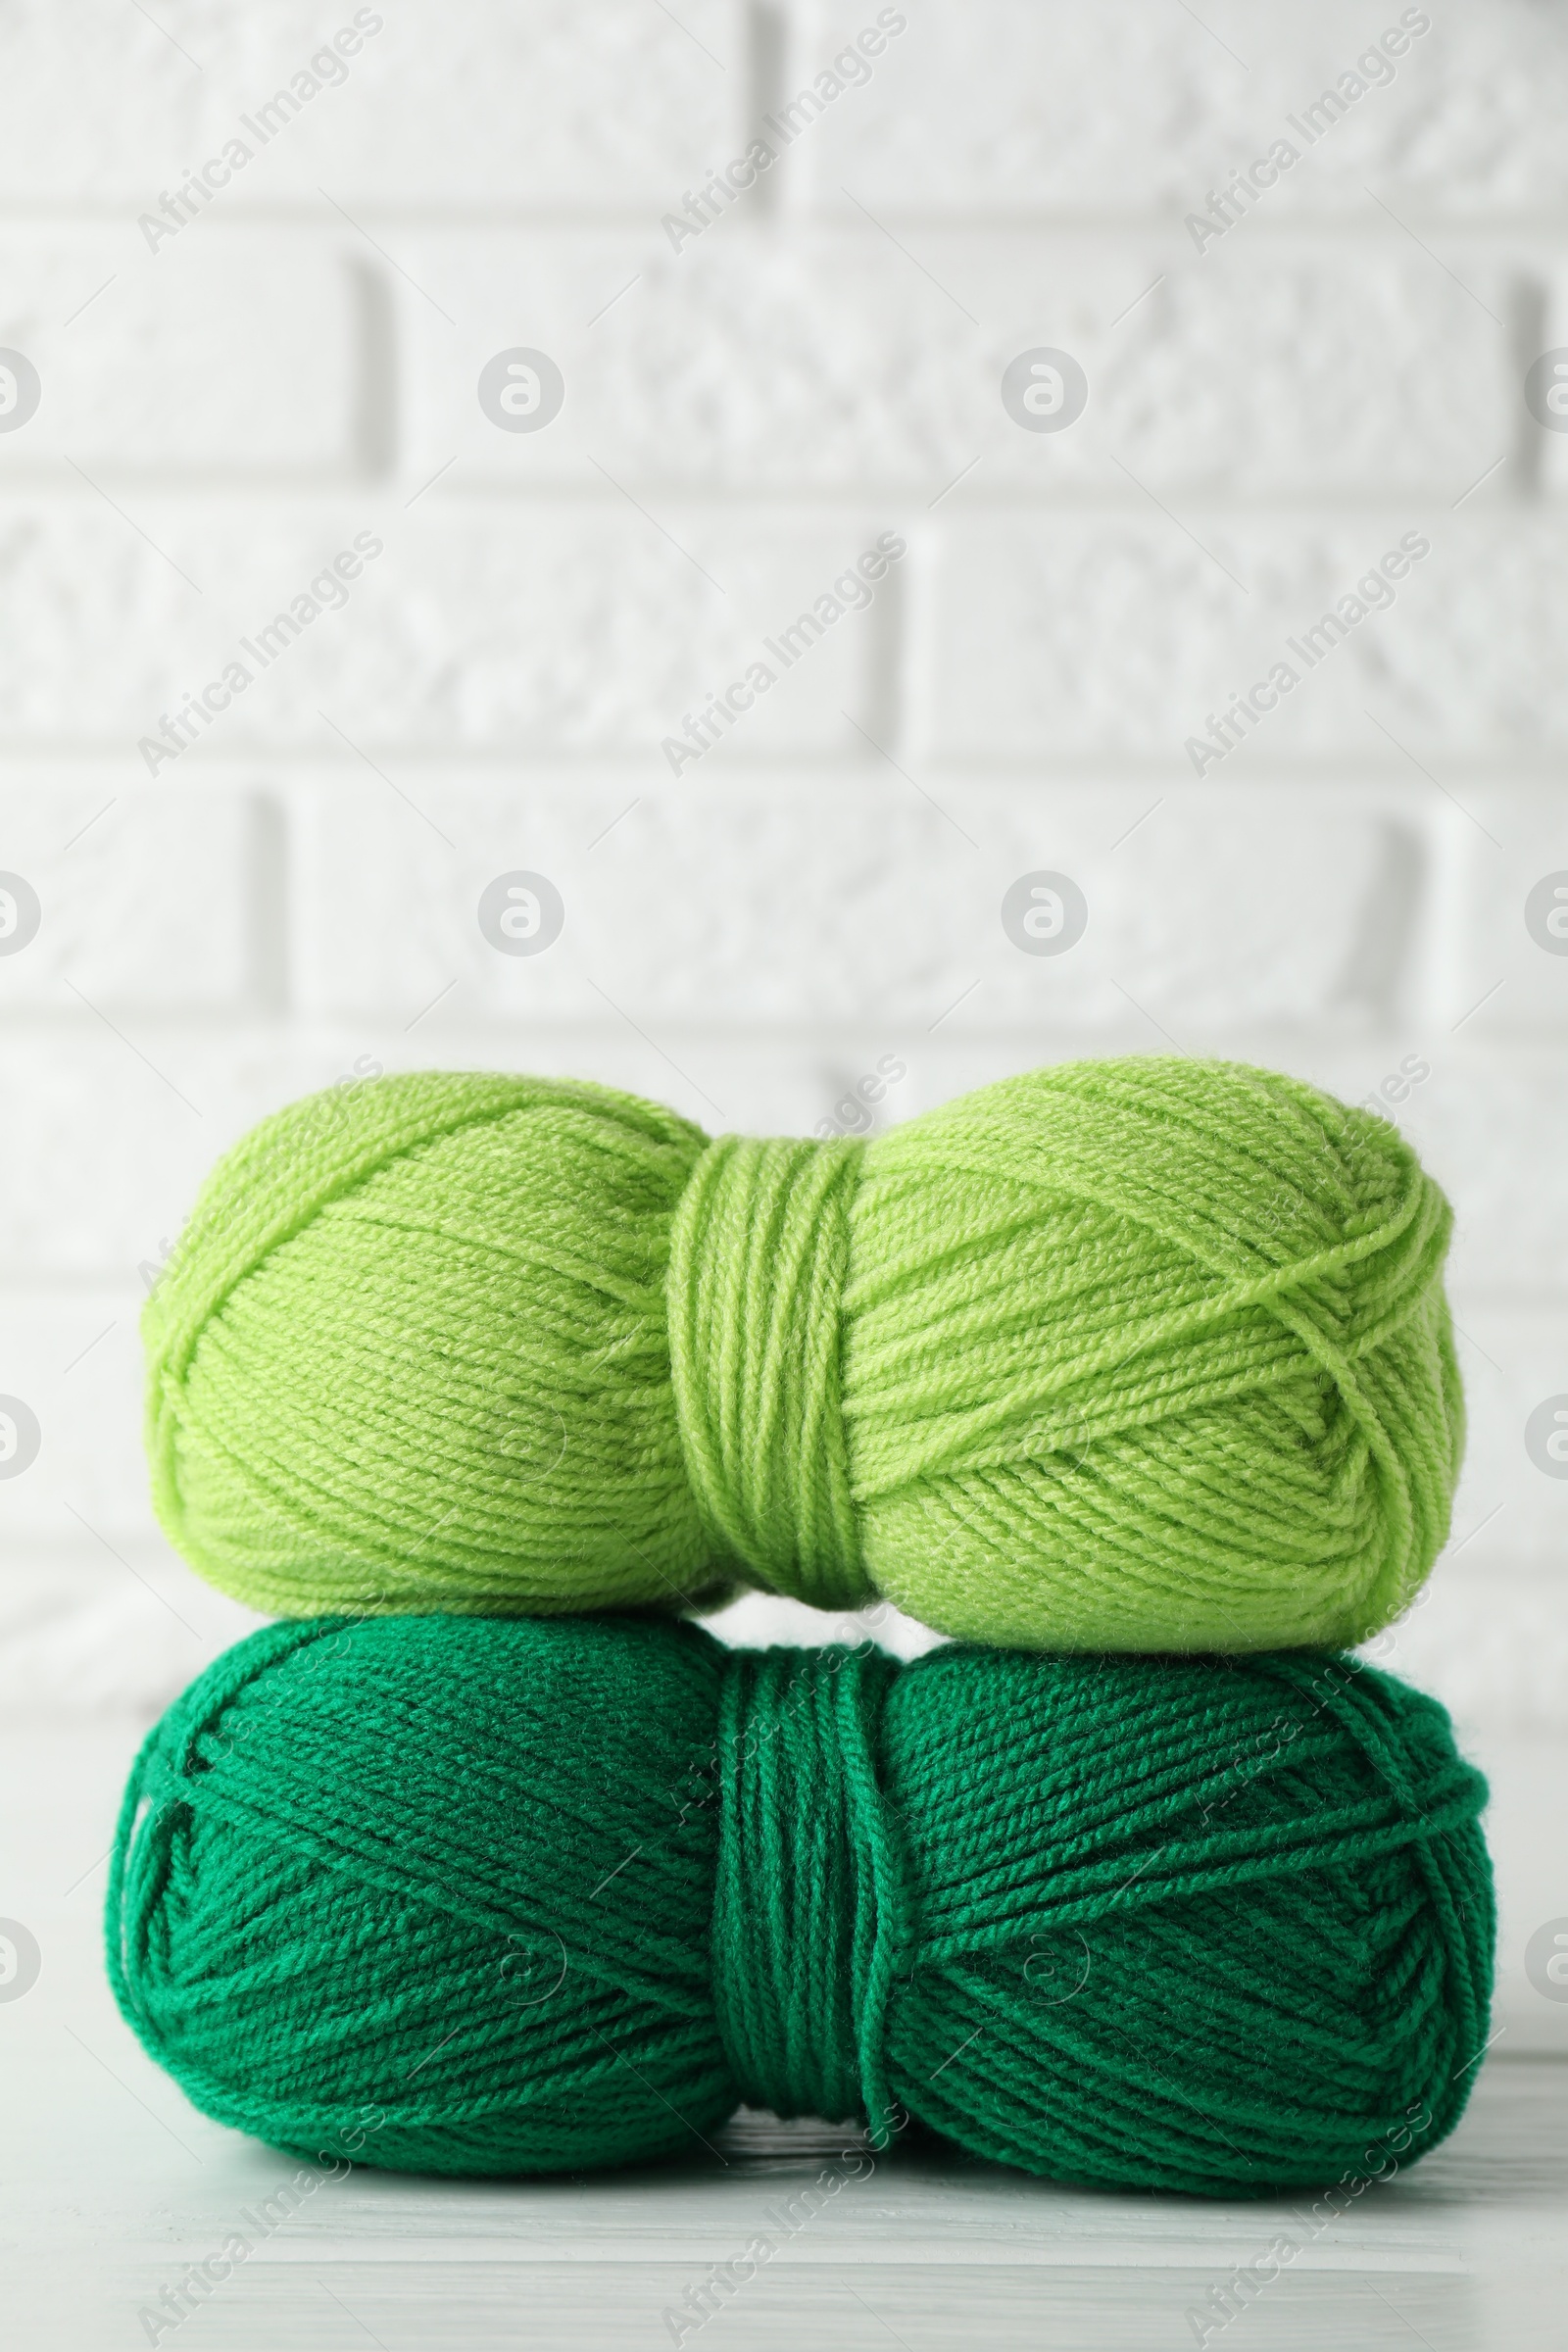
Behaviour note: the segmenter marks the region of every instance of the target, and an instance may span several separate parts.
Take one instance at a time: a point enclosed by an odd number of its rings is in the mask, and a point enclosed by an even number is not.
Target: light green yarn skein
[[[1228,1650],[1359,1641],[1405,1606],[1446,1539],[1464,1416],[1442,1280],[1449,1207],[1394,1128],[1292,1079],[1239,1065],[1152,1057],[1058,1065],[983,1090],[869,1142],[716,1140],[662,1107],[588,1085],[479,1073],[403,1075],[295,1105],[260,1126],[214,1172],[147,1311],[150,1449],[158,1509],[172,1539],[212,1581],[263,1609],[561,1610],[703,1602],[744,1579],[838,1608],[883,1594],[947,1633],[1053,1649]]]

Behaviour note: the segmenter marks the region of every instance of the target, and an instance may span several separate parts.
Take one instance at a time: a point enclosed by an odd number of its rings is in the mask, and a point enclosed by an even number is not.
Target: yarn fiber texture
[[[747,1581],[839,1609],[881,1593],[945,1633],[1054,1649],[1204,1651],[1358,1642],[1406,1605],[1446,1538],[1464,1418],[1443,1278],[1450,1211],[1395,1128],[1291,1078],[1233,1064],[1152,1057],[1068,1064],[1004,1081],[868,1141],[713,1140],[669,1110],[590,1085],[491,1074],[413,1073],[308,1100],[267,1121],[216,1168],[148,1307],[149,1445],[157,1508],[172,1539],[209,1579],[263,1610],[549,1611],[701,1604]]]
[[[281,1623],[250,1637],[198,1679],[152,1733],[130,1776],[107,1905],[110,1970],[122,2011],[147,2047],[208,2115],[303,2154],[347,2144],[380,2168],[486,2175],[601,2166],[694,2150],[741,2101],[864,2123],[883,2145],[912,2117],[972,2153],[1049,2176],[1144,2188],[1244,2196],[1383,2171],[1435,2145],[1458,2119],[1486,2037],[1494,1922],[1478,1774],[1459,1758],[1440,1704],[1350,1659],[1284,1653],[1208,1663],[942,1648],[908,1665],[851,1650],[727,1652],[699,1627],[662,1620],[433,1617]]]

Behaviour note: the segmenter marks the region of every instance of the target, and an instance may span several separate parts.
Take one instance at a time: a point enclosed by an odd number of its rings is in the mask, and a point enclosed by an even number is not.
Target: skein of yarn
[[[748,1580],[827,1607],[857,1607],[878,1592],[945,1633],[1058,1649],[1222,1651],[1364,1640],[1407,1604],[1446,1537],[1464,1418],[1443,1278],[1450,1210],[1394,1127],[1287,1077],[1231,1064],[1150,1057],[1061,1065],[1001,1083],[868,1141],[712,1141],[672,1111],[593,1086],[496,1074],[413,1073],[304,1101],[264,1123],[216,1168],[148,1307],[149,1445],[157,1508],[172,1539],[211,1580],[261,1609],[550,1611],[702,1603]]]
[[[1476,1818],[1487,1794],[1437,1702],[1351,1659],[1287,1653],[1206,1663],[941,1648],[906,1666],[864,1650],[728,1652],[700,1628],[652,1618],[563,1620],[430,1616],[274,1624],[243,1642],[195,1682],[149,1737],[132,1774],[111,1866],[109,1963],[121,2008],[147,2047],[209,2115],[307,2156],[347,2147],[371,2166],[476,2175],[599,2166],[690,2150],[741,2102],[867,2123],[881,2145],[911,2116],[973,2153],[1060,2179],[1231,2196],[1379,2176],[1428,2151],[1458,2120],[1486,2035],[1494,1921],[1489,1864]]]

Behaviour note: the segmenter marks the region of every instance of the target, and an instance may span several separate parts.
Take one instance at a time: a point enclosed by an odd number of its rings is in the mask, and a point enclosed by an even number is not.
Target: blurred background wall
[[[1568,11],[1550,4],[1239,6],[1237,0],[935,1],[468,0],[462,7],[6,0],[0,7],[0,1387],[22,1438],[0,1476],[0,1696],[12,1714],[151,1713],[248,1620],[175,1562],[151,1524],[139,1448],[138,1310],[205,1168],[258,1115],[303,1091],[407,1065],[477,1063],[584,1074],[665,1098],[711,1128],[867,1130],[1016,1068],[1086,1053],[1214,1052],[1265,1060],[1388,1109],[1449,1188],[1459,1214],[1452,1277],[1474,1425],[1451,1550],[1391,1661],[1443,1693],[1496,1779],[1507,2030],[1550,2043],[1568,2019],[1523,1973],[1529,1934],[1568,1905],[1560,1805],[1568,1775],[1567,1465],[1546,1446],[1568,1394],[1568,921],[1564,534],[1568,317]]]

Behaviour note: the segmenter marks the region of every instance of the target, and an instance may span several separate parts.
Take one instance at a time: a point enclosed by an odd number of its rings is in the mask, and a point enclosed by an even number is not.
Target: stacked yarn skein
[[[1215,1662],[1069,1657],[949,1646],[905,1667],[872,1651],[727,1651],[701,1629],[664,1622],[396,1617],[274,1626],[242,1642],[196,1683],[148,1740],[128,1788],[109,1894],[111,1966],[123,2014],[205,2112],[308,2155],[361,2133],[365,2161],[394,2169],[494,2174],[598,2166],[695,2149],[740,2102],[866,2122],[882,2145],[911,2117],[980,2157],[1104,2184],[1244,2196],[1396,2167],[1453,2128],[1484,2045],[1494,1922],[1477,1774],[1457,1758],[1443,1708],[1354,1660],[1288,1654]]]
[[[944,1633],[1054,1649],[1217,1651],[1360,1642],[1406,1606],[1446,1538],[1464,1419],[1442,1274],[1451,1216],[1443,1195],[1391,1125],[1292,1079],[1237,1065],[1153,1057],[1069,1064],[1003,1082],[867,1142],[714,1140],[661,1106],[592,1086],[503,1075],[415,1073],[299,1103],[257,1128],[215,1171],[147,1310],[150,1450],[158,1509],[172,1540],[210,1579],[263,1610],[548,1611],[711,1603],[745,1581],[842,1610],[883,1594]]]

